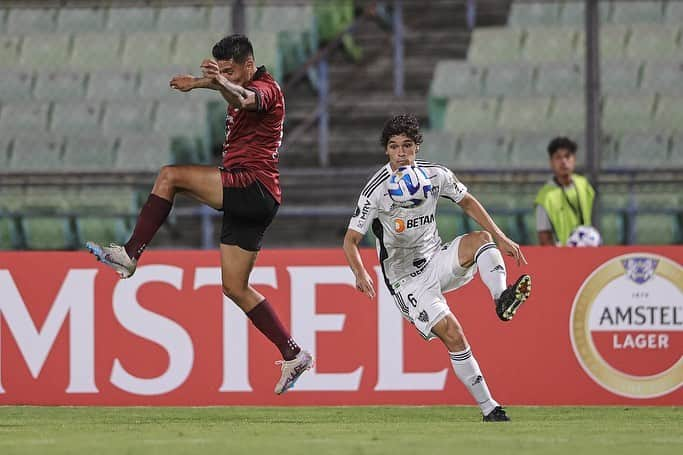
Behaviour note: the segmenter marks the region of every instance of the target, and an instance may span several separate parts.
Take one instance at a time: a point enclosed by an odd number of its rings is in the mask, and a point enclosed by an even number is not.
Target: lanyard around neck
[[[576,193],[576,199],[579,207],[574,206],[571,202],[567,194],[565,187],[561,184],[557,178],[554,178],[555,181],[560,187],[565,200],[575,215],[579,220],[579,225],[585,225],[584,220],[579,191],[578,192],[578,187],[574,183],[574,189]]]

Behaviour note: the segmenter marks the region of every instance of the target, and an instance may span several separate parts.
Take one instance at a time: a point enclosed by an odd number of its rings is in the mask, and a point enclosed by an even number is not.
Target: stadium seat
[[[190,30],[205,30],[208,25],[208,16],[209,12],[207,7],[203,6],[170,6],[162,8],[159,12],[158,22],[157,26],[159,31],[164,32],[171,32],[175,33]]]
[[[31,98],[32,92],[33,74],[29,71],[25,71],[6,69],[0,69],[0,79],[2,82],[0,85],[0,99],[2,102],[25,101]],[[0,39],[0,46],[2,45]]]
[[[203,137],[207,132],[207,108],[204,102],[193,102],[189,99],[179,96],[176,100],[159,102],[156,112],[156,117],[153,126],[154,131],[158,132],[164,135],[170,135]]]
[[[211,52],[214,44],[223,37],[223,33],[215,31],[207,31],[198,32],[184,32],[177,35],[175,50],[172,59],[173,65],[180,65],[186,67],[196,73],[203,59],[211,57]]]
[[[488,27],[486,28],[477,28],[473,31],[471,44],[468,50],[468,61],[475,64],[483,64],[514,61],[518,61],[521,55],[522,30],[502,27]]]
[[[10,250],[15,248],[15,243],[13,239],[12,227],[13,219],[6,215],[3,215],[0,211],[0,250]]]
[[[625,95],[637,93],[639,83],[641,66],[640,62],[624,60],[625,61],[609,61],[602,63],[601,70],[601,88],[602,94],[609,95]]]
[[[609,211],[602,215],[601,220],[600,233],[603,241],[603,245],[620,245],[626,243],[626,234],[625,230],[626,226],[625,219],[625,213],[618,211]]]
[[[444,130],[455,133],[460,132],[466,132],[489,131],[496,127],[496,119],[498,108],[498,101],[494,98],[478,98],[470,99],[465,98],[461,99],[452,99],[448,101],[444,122]]]
[[[680,25],[683,21],[683,2],[671,0],[667,2],[664,17],[664,22],[669,24],[673,24]]]
[[[108,70],[104,71],[97,71],[89,73],[86,98],[93,100],[120,100],[135,99],[139,96],[138,89],[139,80],[137,72],[122,70]]]
[[[56,28],[56,18],[58,9],[54,8],[11,8],[8,13],[6,31],[11,34],[32,34],[37,33],[41,34],[54,32]]]
[[[651,95],[642,95],[617,96],[607,96],[604,100],[602,119],[602,123],[607,131],[616,132],[641,131],[650,129],[653,125],[652,119],[654,108],[655,97]]]
[[[163,165],[172,164],[171,153],[171,142],[169,137],[160,135],[150,135],[146,134],[138,136],[127,135],[122,137],[118,148],[116,163],[116,169],[124,171],[158,171]]]
[[[104,135],[115,135],[149,131],[152,124],[152,112],[154,106],[152,102],[127,103],[122,103],[110,102],[105,105],[102,124]]]
[[[449,165],[455,161],[455,157],[457,145],[457,137],[448,132],[438,131],[430,131],[428,130],[424,132],[423,142],[420,146],[419,155],[420,159],[436,162],[445,165]]]
[[[48,68],[52,69],[64,67],[68,61],[70,38],[69,34],[36,34],[24,36],[21,48],[21,53],[19,61],[21,65],[30,68]]]
[[[510,16],[507,24],[514,27],[539,26],[555,25],[558,24],[561,4],[559,2],[545,3],[526,3],[514,2],[511,6]]]
[[[665,96],[661,96],[658,100],[654,123],[657,128],[666,129],[670,129],[679,132],[683,131],[683,99]]]
[[[585,101],[583,95],[577,96],[554,97],[551,106],[551,113],[544,123],[543,128],[562,133],[569,132],[583,131],[585,124]]]
[[[578,56],[576,48],[578,43],[579,35],[576,29],[568,27],[538,27],[528,29],[522,54],[524,59],[535,62],[573,60]]]
[[[429,106],[429,115],[432,128],[443,128],[445,114],[448,98],[479,96],[481,93],[483,71],[481,67],[471,65],[454,60],[442,60],[437,63],[431,84],[429,98],[428,102]]]
[[[313,49],[311,45],[310,32],[303,33],[299,31],[284,30],[278,33],[279,65],[284,73],[294,71],[306,62],[309,57],[313,53]]]
[[[18,172],[42,172],[51,171],[61,166],[62,148],[62,139],[53,135],[29,133],[25,135],[14,137],[11,160],[9,168],[13,171]]]
[[[137,32],[150,31],[156,29],[157,9],[152,7],[111,7],[108,11],[106,26],[108,30],[116,32]]]
[[[47,129],[48,123],[49,103],[43,102],[34,103],[28,102],[25,103],[17,102],[18,103],[4,104],[0,112],[0,130],[5,134],[10,132],[15,133],[22,133],[41,132]]]
[[[456,173],[460,169],[493,169],[506,166],[510,163],[510,144],[508,139],[504,135],[481,134],[476,134],[464,134],[460,136],[457,150],[455,163],[452,165]]]
[[[117,217],[79,216],[76,220],[77,245],[82,245],[87,241],[94,241],[100,244],[107,245],[111,243],[124,244],[127,240],[128,230],[123,218]]]
[[[35,98],[41,100],[76,100],[84,98],[85,92],[85,81],[86,75],[81,72],[63,70],[65,71],[42,72],[38,72],[34,93]]]
[[[0,173],[8,168],[9,164],[10,156],[10,152],[11,138],[6,135],[0,135]],[[0,210],[2,210],[1,206]]]
[[[635,222],[635,230],[636,240],[638,244],[649,245],[661,245],[672,244],[680,241],[680,233],[674,214],[637,214]]]
[[[583,27],[585,19],[585,3],[581,1],[565,1],[560,12],[560,24],[565,25]],[[611,2],[601,1],[599,4],[599,11],[600,23],[604,24],[610,21],[611,13]]]
[[[72,249],[76,247],[76,240],[68,218],[62,217],[24,216],[21,221],[27,247],[34,250],[57,250]]]
[[[577,94],[582,93],[584,86],[584,76],[583,67],[579,62],[568,62],[544,63],[538,66],[538,73],[535,90],[537,94],[546,96],[555,95]]]
[[[118,71],[121,64],[121,34],[108,32],[106,33],[82,33],[74,36],[73,45],[73,51],[71,57],[70,66],[79,69],[85,69],[102,70],[106,68],[114,68]]]
[[[22,38],[18,36],[6,36],[0,35],[0,67],[13,69],[17,66],[19,59],[19,46]]]
[[[468,186],[468,190],[483,204],[485,208],[491,209],[491,211],[515,209],[517,205],[517,203],[513,192],[511,192],[512,188],[505,184],[478,183],[474,183]],[[455,172],[457,173],[457,168]]]
[[[126,34],[123,52],[123,64],[126,69],[143,68],[167,66],[171,63],[171,47],[173,40],[173,35],[169,33],[133,32]]]
[[[531,131],[537,130],[543,128],[545,121],[548,117],[551,103],[549,97],[507,97],[503,99],[500,116],[499,124],[499,128],[508,131],[526,130]]]
[[[77,194],[69,198],[69,208],[72,212],[76,212],[80,215],[95,216],[108,216],[131,217],[137,216],[140,204],[137,192],[130,188],[121,186],[110,187],[104,186],[91,187],[83,186]]]
[[[618,1],[613,2],[612,22],[616,24],[654,23],[658,23],[662,21],[663,17],[663,1],[629,1],[628,2]]]
[[[671,153],[670,158],[672,166],[680,169],[683,168],[683,133],[679,133],[673,134],[671,138]]]
[[[620,167],[631,168],[662,168],[671,167],[668,161],[669,153],[669,142],[668,137],[662,134],[633,133],[622,135],[619,139],[618,163]]]
[[[657,59],[671,59],[683,57],[683,51],[677,45],[678,27],[670,25],[641,25],[633,27],[627,48],[627,57],[633,59],[648,60],[656,56]]]
[[[75,8],[65,8],[60,8],[57,17],[57,30],[70,33],[87,32],[96,32],[101,31],[104,25],[105,9],[97,7],[85,8],[87,7]]]
[[[249,37],[252,43],[254,50],[256,62],[258,66],[265,65],[269,72],[274,76],[276,80],[281,80],[281,70],[278,64],[278,53],[277,34],[269,31],[265,32],[258,32],[257,31],[250,33]]]
[[[549,169],[547,147],[553,135],[546,132],[541,133],[519,133],[515,134],[512,140],[512,145],[511,160],[515,167],[526,169]]]
[[[441,198],[438,202],[437,215],[436,219],[438,232],[443,242],[447,242],[462,234],[466,233],[468,230],[465,225],[463,212],[459,208],[455,207],[451,201]]]
[[[99,124],[101,109],[100,103],[91,101],[75,101],[73,102],[65,102],[55,103],[52,115],[51,130],[57,134],[72,135],[78,135],[87,132],[95,132],[99,130]]]
[[[162,68],[153,68],[140,71],[140,80],[139,93],[142,99],[173,99],[183,95],[187,97],[195,98],[206,90],[200,90],[194,91],[188,94],[179,92],[170,88],[169,82],[174,75],[189,73],[188,69],[181,66],[171,66]]]
[[[4,186],[0,192],[0,212],[13,212],[22,208],[25,204],[25,188],[22,186]]]
[[[648,62],[645,67],[642,84],[642,89],[649,92],[656,92],[661,94],[674,95],[683,95],[683,61],[679,61],[661,62]]]
[[[226,35],[229,34],[232,27],[232,14],[231,7],[222,5],[221,6],[215,5],[211,8],[209,15],[209,29],[213,31],[217,31]]]
[[[629,27],[626,25],[605,25],[600,28],[599,47],[600,45],[600,57],[602,61],[612,60],[616,61],[624,58],[625,56],[626,42],[629,35]],[[584,55],[584,49],[582,49],[581,55]],[[585,42],[581,45],[585,47]]]
[[[258,30],[268,30],[272,32],[277,32],[285,30],[301,30],[310,29],[313,24],[313,8],[309,5],[302,4],[297,6],[274,6],[269,5],[259,6],[247,6],[245,11],[246,21],[246,29],[248,33],[252,33]]]
[[[114,151],[115,139],[100,136],[79,134],[68,136],[66,141],[63,158],[62,170],[67,171],[107,171],[113,168],[115,164],[115,153]]]
[[[607,133],[602,135],[600,144],[601,148],[600,164],[602,168],[607,169],[614,168],[619,166],[618,155],[618,135]],[[586,153],[580,153],[577,157],[583,157],[585,164]],[[628,192],[628,189],[624,190]]]
[[[514,96],[526,96],[531,94],[534,72],[534,67],[525,63],[508,63],[510,64],[489,65],[485,72],[486,74],[484,81],[484,95],[490,96],[514,94]]]

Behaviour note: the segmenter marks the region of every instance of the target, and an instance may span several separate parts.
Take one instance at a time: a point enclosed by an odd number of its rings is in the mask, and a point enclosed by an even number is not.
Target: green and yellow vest
[[[586,178],[576,174],[571,177],[575,188],[567,190],[555,181],[549,182],[541,188],[535,199],[535,204],[543,207],[548,214],[556,238],[561,244],[565,245],[572,231],[579,225],[592,225],[591,216],[595,194],[594,190]]]

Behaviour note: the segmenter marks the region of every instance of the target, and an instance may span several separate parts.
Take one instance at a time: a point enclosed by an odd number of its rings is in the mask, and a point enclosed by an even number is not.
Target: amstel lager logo
[[[584,370],[599,384],[613,393],[632,398],[650,398],[666,395],[683,385],[683,266],[664,257],[646,253],[640,253],[616,257],[605,263],[592,273],[583,284],[574,301],[570,321],[570,331],[573,349]]]

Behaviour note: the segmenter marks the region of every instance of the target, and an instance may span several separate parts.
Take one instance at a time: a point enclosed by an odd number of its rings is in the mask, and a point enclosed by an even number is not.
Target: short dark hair
[[[212,50],[213,57],[218,60],[232,60],[236,63],[241,64],[245,62],[249,56],[253,57],[254,55],[252,44],[246,36],[239,34],[234,34],[225,37],[215,44]]]
[[[383,148],[385,149],[391,137],[403,134],[410,138],[412,140],[418,145],[422,143],[422,135],[419,130],[420,130],[419,122],[414,114],[400,114],[394,116],[385,123],[380,140]]]
[[[550,157],[552,157],[554,153],[561,149],[566,149],[572,154],[576,154],[577,148],[577,144],[569,138],[565,137],[557,137],[552,139],[548,146],[547,150]]]

